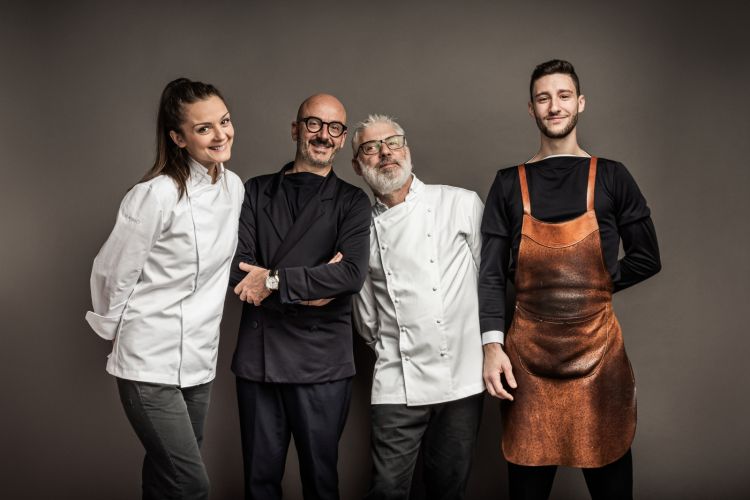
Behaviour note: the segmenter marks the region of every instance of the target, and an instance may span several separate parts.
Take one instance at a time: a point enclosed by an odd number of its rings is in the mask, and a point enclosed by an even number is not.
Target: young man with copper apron
[[[541,130],[542,147],[527,164],[500,170],[488,197],[483,222],[483,247],[479,289],[481,324],[485,349],[485,380],[489,394],[503,399],[503,452],[508,463],[511,499],[548,499],[557,465],[582,467],[592,498],[632,498],[632,462],[630,449],[636,426],[635,384],[619,325],[612,309],[612,293],[646,279],[660,269],[658,247],[648,207],[635,182],[622,164],[590,156],[578,146],[575,130],[578,115],[585,105],[572,64],[562,61],[552,61],[539,65],[532,76],[530,112]],[[503,349],[505,278],[515,276],[516,300],[513,320]],[[625,258],[617,260],[620,239],[625,250]]]

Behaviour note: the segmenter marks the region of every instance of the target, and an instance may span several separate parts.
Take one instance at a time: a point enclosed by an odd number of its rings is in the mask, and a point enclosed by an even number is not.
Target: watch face
[[[277,290],[279,281],[278,275],[269,275],[266,279],[266,287],[271,290]]]

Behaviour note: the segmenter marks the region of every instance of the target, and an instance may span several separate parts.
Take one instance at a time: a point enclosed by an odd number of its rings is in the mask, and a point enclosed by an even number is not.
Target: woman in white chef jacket
[[[214,86],[182,78],[169,83],[162,93],[157,120],[157,153],[155,163],[139,183],[129,190],[120,206],[113,231],[95,259],[91,277],[93,312],[87,312],[86,320],[98,335],[114,342],[106,370],[115,377],[126,414],[145,449],[142,483],[144,499],[179,498],[208,499],[209,482],[199,449],[216,365],[219,329],[231,260],[236,249],[239,214],[244,195],[244,186],[237,175],[225,169],[223,163],[230,159],[234,132],[225,100]]]

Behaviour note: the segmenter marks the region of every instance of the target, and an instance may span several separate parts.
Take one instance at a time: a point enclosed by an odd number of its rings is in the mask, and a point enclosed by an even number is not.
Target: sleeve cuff
[[[492,330],[481,333],[482,341],[482,345],[485,345],[489,343],[499,343],[504,345],[504,333],[499,330]]]
[[[116,336],[119,323],[121,318],[119,315],[107,317],[99,315],[89,310],[86,314],[85,319],[93,330],[102,338],[106,340],[113,340]]]
[[[281,268],[283,269],[278,269],[279,283],[277,291],[279,295],[279,299],[282,304],[298,304],[303,301],[298,297],[291,297],[291,293],[288,286],[289,280],[289,276],[288,272],[293,268]]]

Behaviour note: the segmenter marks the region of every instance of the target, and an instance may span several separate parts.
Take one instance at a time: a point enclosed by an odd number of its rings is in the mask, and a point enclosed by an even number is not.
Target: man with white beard
[[[408,499],[418,453],[421,446],[427,499],[463,499],[481,415],[484,385],[482,377],[483,356],[478,318],[477,280],[481,246],[480,228],[483,205],[476,193],[455,187],[423,184],[412,172],[410,152],[403,130],[391,117],[373,114],[356,128],[353,137],[353,168],[371,188],[375,197],[372,213],[369,271],[362,290],[354,301],[354,322],[360,334],[376,354],[371,399],[373,479],[367,499]]]

